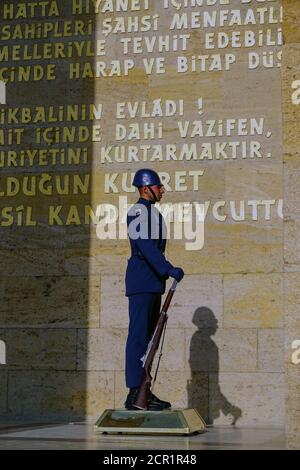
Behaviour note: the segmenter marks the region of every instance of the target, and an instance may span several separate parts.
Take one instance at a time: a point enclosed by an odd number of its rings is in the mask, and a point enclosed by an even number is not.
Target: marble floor
[[[69,450],[150,450],[242,450],[246,449],[255,450],[280,450],[285,449],[285,437],[283,429],[272,427],[246,427],[230,426],[208,427],[204,433],[191,436],[158,436],[126,435],[109,435],[95,434],[93,426],[94,422],[54,423],[2,423],[0,425],[0,450],[8,449],[15,450],[19,449],[38,450],[54,449],[59,450],[64,449]]]

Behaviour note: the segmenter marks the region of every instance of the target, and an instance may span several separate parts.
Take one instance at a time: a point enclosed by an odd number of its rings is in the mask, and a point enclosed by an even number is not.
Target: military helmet
[[[161,186],[163,185],[158,174],[153,170],[149,169],[141,169],[136,172],[136,173],[133,180],[133,186],[138,187],[156,185]]]

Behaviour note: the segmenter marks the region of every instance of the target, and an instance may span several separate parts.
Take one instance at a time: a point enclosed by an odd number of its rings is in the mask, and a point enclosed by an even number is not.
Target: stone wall
[[[300,111],[300,100],[295,96],[300,87],[300,75],[299,71],[300,55],[299,13],[299,3],[295,1],[284,1],[284,60],[282,70],[283,125],[284,133],[283,139],[284,143],[284,193],[285,207],[284,230],[284,299],[286,356],[285,360],[286,374],[286,418],[287,444],[290,449],[300,449],[300,414],[299,399],[300,387],[298,354],[296,354],[295,361],[291,360],[293,352],[297,353],[296,348],[292,344],[300,338],[299,320],[300,316],[299,305],[299,255],[298,251],[299,245],[299,210],[298,206],[299,194],[299,143],[300,133],[299,129]]]
[[[188,50],[184,52],[129,54],[136,61],[134,70],[128,75],[71,80],[68,74],[69,63],[76,59],[54,59],[58,69],[56,80],[35,83],[25,82],[7,84],[7,106],[39,106],[102,103],[101,140],[91,139],[76,146],[87,147],[88,159],[87,164],[3,169],[4,177],[46,173],[55,175],[74,174],[91,176],[88,192],[81,194],[40,194],[33,198],[21,194],[1,199],[1,207],[24,205],[32,206],[36,226],[1,226],[1,306],[0,339],[7,343],[7,365],[0,365],[0,412],[5,418],[26,417],[42,419],[97,417],[104,408],[122,408],[126,393],[124,378],[124,351],[127,329],[127,301],[124,295],[124,274],[129,253],[127,240],[99,240],[94,225],[70,220],[69,207],[75,205],[82,214],[85,205],[108,203],[117,205],[119,196],[126,194],[133,203],[136,196],[119,184],[121,177],[147,165],[171,176],[164,200],[170,202],[208,202],[203,249],[195,251],[186,251],[185,240],[169,240],[166,255],[171,262],[184,268],[186,276],[178,288],[171,307],[164,354],[156,387],[157,394],[169,399],[175,407],[197,407],[208,422],[219,424],[235,421],[241,425],[284,425],[286,384],[284,350],[285,338],[284,293],[285,285],[290,291],[288,310],[296,309],[297,255],[286,240],[295,236],[296,219],[284,228],[280,212],[283,189],[281,71],[278,66],[280,45],[267,46],[205,49],[205,28],[189,28],[178,33],[190,33]],[[244,141],[248,148],[244,156],[216,158],[216,147],[211,158],[176,160],[123,161],[101,162],[101,148],[105,145],[175,145],[231,142]],[[116,102],[151,102],[158,99],[162,101],[184,99],[185,116],[151,118],[151,123],[161,121],[165,130],[163,138],[115,141]],[[261,135],[240,135],[212,137],[179,137],[177,121],[244,119],[265,119]],[[229,68],[178,73],[176,57],[213,53],[234,53],[236,63]],[[233,0],[215,5],[185,8],[184,12],[240,9],[244,18],[248,9],[262,7],[261,3]],[[146,14],[159,14],[159,34],[170,34],[170,18],[178,11],[171,6],[166,10],[160,1],[152,1]],[[247,26],[226,25],[218,30],[225,32],[252,30],[258,35],[260,30],[277,30],[281,23],[270,24],[266,18],[264,23]],[[118,33],[107,36],[106,62],[123,58]],[[166,56],[165,73],[146,73],[141,58]],[[73,18],[92,22],[93,31],[89,38],[92,42],[104,37],[101,33],[102,15],[90,13]],[[62,224],[49,223],[49,204],[62,205]],[[186,182],[174,181],[176,172],[204,170],[198,184],[186,173]],[[35,122],[26,127],[23,147],[33,148]],[[118,192],[104,189],[108,173],[118,173]],[[70,19],[72,1],[59,3],[61,18]],[[230,210],[230,201],[235,201],[237,215],[241,212],[240,200],[245,203],[245,216],[239,221]],[[260,54],[260,65],[252,69],[248,66],[249,51]],[[272,53],[276,59],[270,68],[262,64],[263,51]],[[261,144],[261,156],[250,156],[250,144],[253,140]],[[283,250],[292,267],[284,283]],[[280,0],[262,6],[274,7],[274,16],[280,17]],[[85,124],[89,130],[100,121],[82,120],[75,125]],[[260,201],[271,201],[269,217],[266,205]],[[203,108],[197,108],[198,98],[203,98]],[[75,62],[84,63],[88,58],[83,56]],[[286,44],[294,51],[298,46]],[[6,145],[5,150],[19,147]],[[42,16],[31,21],[36,22],[43,20]],[[139,118],[142,124],[148,120]]]

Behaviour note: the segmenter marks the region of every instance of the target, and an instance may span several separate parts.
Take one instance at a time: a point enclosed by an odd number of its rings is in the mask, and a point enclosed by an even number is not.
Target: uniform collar
[[[150,205],[155,204],[155,201],[144,199],[146,198],[138,198],[140,199],[136,202],[139,204],[144,204],[144,205],[149,207]]]

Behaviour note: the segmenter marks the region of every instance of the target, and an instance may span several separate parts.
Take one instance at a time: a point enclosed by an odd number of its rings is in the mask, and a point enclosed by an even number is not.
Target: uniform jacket
[[[165,258],[164,254],[166,243],[165,222],[160,212],[154,207],[154,203],[145,199],[140,198],[134,206],[128,211],[127,218],[128,234],[131,247],[131,256],[128,261],[125,280],[126,290],[126,296],[141,293],[151,292],[156,293],[164,293],[165,289],[165,283],[168,278],[168,272],[172,266]]]

